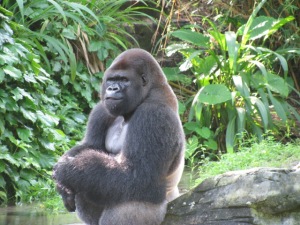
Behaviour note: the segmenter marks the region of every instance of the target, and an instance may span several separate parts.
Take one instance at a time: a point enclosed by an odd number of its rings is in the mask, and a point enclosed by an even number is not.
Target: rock
[[[181,196],[169,204],[167,214],[165,219],[162,225],[188,225],[193,224],[204,225],[242,225],[246,224],[273,225],[296,225],[300,224],[300,169],[255,168],[251,170],[230,172],[204,180],[201,184],[189,192]]]

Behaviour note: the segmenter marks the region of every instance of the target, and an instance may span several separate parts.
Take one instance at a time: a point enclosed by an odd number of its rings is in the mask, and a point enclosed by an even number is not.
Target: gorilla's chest
[[[121,150],[124,143],[127,131],[128,125],[129,124],[125,123],[124,118],[120,116],[116,118],[116,119],[109,129],[108,129],[106,138],[105,143],[106,150],[110,153],[114,154],[118,154]]]

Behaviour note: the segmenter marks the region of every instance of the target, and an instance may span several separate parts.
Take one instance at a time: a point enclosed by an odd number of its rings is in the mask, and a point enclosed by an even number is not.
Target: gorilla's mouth
[[[107,97],[105,98],[106,102],[108,100],[114,100],[112,101],[117,100],[122,100],[122,98],[111,97]]]

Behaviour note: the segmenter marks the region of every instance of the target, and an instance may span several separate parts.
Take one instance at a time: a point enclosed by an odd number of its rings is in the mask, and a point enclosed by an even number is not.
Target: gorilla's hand
[[[62,185],[58,183],[56,185],[56,190],[58,191],[62,198],[64,205],[69,212],[74,212],[76,210],[75,201],[75,194],[70,190]]]
[[[57,181],[56,174],[57,171],[60,166],[65,163],[68,162],[72,161],[74,158],[75,157],[71,157],[64,155],[59,159],[58,163],[55,164],[53,170],[53,174],[52,176],[53,178],[56,182],[56,190],[58,191],[62,198],[64,205],[69,212],[73,212],[76,210],[75,201],[75,194],[73,191]]]

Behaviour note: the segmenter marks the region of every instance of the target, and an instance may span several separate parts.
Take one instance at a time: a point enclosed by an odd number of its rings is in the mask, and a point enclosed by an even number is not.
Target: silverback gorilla
[[[70,211],[77,211],[79,217],[86,223],[92,225],[158,225],[163,221],[166,211],[167,203],[177,197],[179,194],[177,185],[181,177],[184,165],[184,134],[177,110],[178,110],[177,100],[164,75],[158,63],[148,52],[140,49],[132,49],[124,52],[118,56],[104,74],[101,92],[101,100],[90,113],[85,136],[81,143],[65,153],[54,167],[53,176],[57,184],[57,190],[61,195],[66,208]]]

